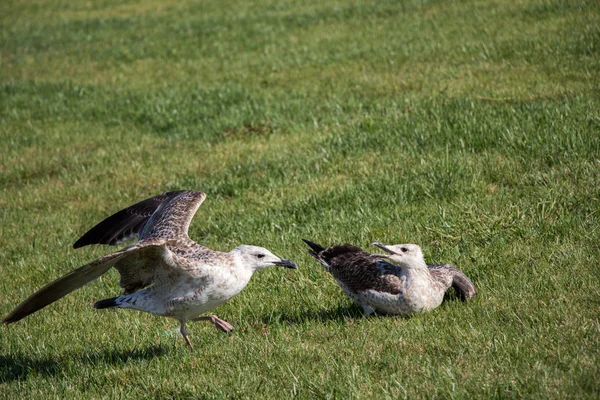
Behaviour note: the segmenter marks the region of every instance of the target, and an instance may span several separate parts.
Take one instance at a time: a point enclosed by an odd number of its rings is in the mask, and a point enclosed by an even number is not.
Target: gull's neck
[[[409,278],[417,279],[421,278],[432,279],[427,265],[423,259],[419,260],[413,261],[409,265],[405,265],[404,268]]]
[[[235,269],[241,273],[243,271],[251,276],[256,270],[249,262],[244,256],[243,254],[236,251],[229,252],[229,254],[232,258]]]

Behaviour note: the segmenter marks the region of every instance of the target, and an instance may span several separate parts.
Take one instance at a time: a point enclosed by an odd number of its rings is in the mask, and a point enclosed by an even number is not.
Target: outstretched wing
[[[475,286],[469,278],[461,271],[455,267],[449,264],[432,264],[427,266],[433,278],[441,282],[449,281],[448,283],[454,288],[457,295],[462,301],[470,299],[476,295],[477,291]]]
[[[128,269],[128,275],[125,279],[126,286],[137,285],[141,282],[147,285],[152,279],[152,274],[168,274],[170,269],[177,275],[177,271],[171,253],[167,247],[164,240],[155,240],[137,243],[115,253],[102,257],[67,274],[44,287],[25,300],[6,316],[2,323],[8,324],[18,321],[56,301],[75,290],[93,281],[108,271],[111,267],[115,267],[121,272]]]
[[[103,244],[114,245],[119,244],[138,236],[140,240],[151,238],[175,238],[186,236],[191,221],[198,208],[207,196],[200,191],[186,190],[169,192],[144,200],[118,212],[110,216],[95,226],[77,240],[73,247],[77,248],[92,244]]]
[[[124,294],[129,294],[145,288],[150,285],[157,282],[166,283],[170,281],[175,281],[184,273],[185,269],[192,269],[193,267],[185,258],[173,254],[169,248],[169,241],[162,239],[152,239],[137,243],[142,245],[139,250],[129,253],[127,257],[118,261],[115,266],[121,277],[119,283],[120,287],[124,289]]]

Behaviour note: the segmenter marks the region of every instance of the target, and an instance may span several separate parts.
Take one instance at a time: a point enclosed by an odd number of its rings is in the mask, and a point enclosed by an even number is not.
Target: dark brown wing
[[[448,287],[453,287],[458,297],[464,301],[472,298],[476,295],[477,291],[475,286],[469,278],[461,271],[455,267],[449,264],[433,264],[428,265],[430,273],[434,279]]]
[[[366,257],[371,255],[358,247],[347,243],[345,244],[332,246],[326,249],[319,253],[319,257],[329,263],[333,262],[333,260],[337,258],[344,259],[351,259],[356,256],[361,255]]]
[[[206,196],[203,192],[189,190],[169,192],[144,200],[118,212],[110,216],[95,226],[77,240],[73,247],[77,248],[92,244],[103,244],[114,245],[122,243],[139,235],[140,239],[163,237],[170,237],[174,238],[186,235],[191,219]]]
[[[368,290],[372,290],[394,294],[399,294],[402,289],[402,282],[400,278],[401,268],[378,259],[368,253],[362,251],[342,254],[333,258],[330,263],[330,272],[337,280],[341,282],[349,289],[355,292],[363,292]]]
[[[362,292],[368,290],[373,290],[385,292],[392,294],[398,294],[401,290],[400,268],[396,266],[381,260],[358,247],[350,244],[337,245],[327,248],[304,239],[303,240],[311,249],[309,253],[328,269],[333,276],[350,290],[354,292]]]
[[[332,259],[338,256],[358,253],[362,253],[368,256],[368,253],[364,252],[361,248],[354,246],[350,244],[336,245],[326,248],[320,245],[305,239],[301,239],[312,249],[307,252],[323,265],[327,268],[329,268]]]

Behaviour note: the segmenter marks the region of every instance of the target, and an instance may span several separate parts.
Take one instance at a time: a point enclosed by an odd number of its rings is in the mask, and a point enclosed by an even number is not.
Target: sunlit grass
[[[0,314],[4,314],[39,287],[111,249],[102,247],[72,250],[71,243],[102,218],[145,197],[173,189],[200,189],[209,194],[189,229],[192,238],[215,249],[228,250],[241,243],[261,245],[300,264],[299,271],[266,270],[256,275],[245,291],[217,311],[237,329],[233,335],[223,335],[207,324],[189,325],[194,351],[186,349],[174,321],[121,310],[93,310],[91,302],[117,294],[117,273],[111,273],[23,321],[0,329],[0,395],[8,398],[89,397],[224,398],[269,397],[372,398],[459,397],[596,398],[600,338],[597,311],[599,296],[600,121],[599,78],[600,9],[595,1],[412,1],[255,2],[75,1],[3,2],[0,6],[0,275]],[[452,262],[468,274],[479,288],[479,296],[467,304],[451,299],[435,311],[409,319],[380,317],[366,319],[320,267],[306,255],[301,237],[325,244],[349,242],[365,247],[373,240],[420,243],[429,262]]]

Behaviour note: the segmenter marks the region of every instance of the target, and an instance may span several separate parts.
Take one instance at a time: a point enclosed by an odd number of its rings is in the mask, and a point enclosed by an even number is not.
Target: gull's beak
[[[282,259],[279,261],[274,262],[274,265],[281,266],[291,269],[298,269],[297,265],[293,262],[289,260],[283,259]]]
[[[371,246],[374,246],[379,248],[391,254],[397,254],[396,252],[391,249],[386,245],[380,242],[375,241],[377,242],[371,242]]]

